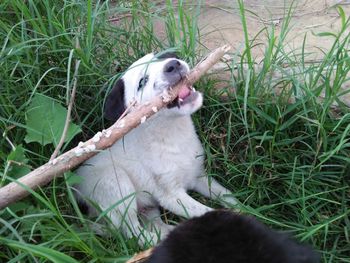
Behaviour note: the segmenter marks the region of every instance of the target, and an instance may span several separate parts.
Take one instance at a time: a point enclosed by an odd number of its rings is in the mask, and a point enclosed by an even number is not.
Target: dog
[[[123,233],[129,238],[133,236],[137,237],[141,246],[156,242],[158,238],[162,239],[173,227],[161,221],[159,206],[164,208],[177,215],[184,217],[191,217],[203,215],[212,209],[191,197],[186,191],[193,190],[209,198],[216,199],[235,205],[237,203],[231,192],[222,186],[216,180],[207,178],[204,169],[204,151],[191,118],[191,114],[195,112],[202,106],[203,95],[192,87],[182,86],[177,98],[165,108],[161,109],[155,114],[127,134],[108,149],[99,153],[87,161],[77,169],[76,173],[84,178],[77,188],[79,203],[86,204],[90,215],[98,214],[95,205],[107,213],[109,219],[115,226],[120,227]],[[189,65],[172,53],[165,53],[158,55],[150,53],[133,63],[118,81],[106,99],[105,108],[105,117],[112,121],[116,121],[126,109],[130,102],[144,103],[159,95],[179,82],[190,70]],[[143,222],[152,222],[150,228]],[[143,220],[139,221],[140,215]]]
[[[320,262],[319,256],[310,246],[299,244],[287,235],[272,230],[252,217],[238,214],[227,211],[222,211],[218,210],[209,212],[202,216],[190,219],[178,225],[154,250],[151,255],[144,263],[176,263],[180,262],[187,263],[277,263],[316,263]]]

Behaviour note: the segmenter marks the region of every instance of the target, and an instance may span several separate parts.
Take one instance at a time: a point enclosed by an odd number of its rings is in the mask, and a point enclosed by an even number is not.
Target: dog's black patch
[[[158,59],[162,59],[173,58],[179,59],[179,58],[175,52],[165,52],[161,54],[156,56]]]
[[[126,109],[125,104],[124,92],[125,87],[123,79],[122,78],[117,81],[117,82],[108,96],[106,102],[105,106],[104,113],[105,118],[112,121],[116,121],[122,114],[125,110]]]
[[[181,224],[172,231],[168,236],[154,251],[146,263],[177,263],[181,262],[192,263],[275,263],[314,263],[319,262],[319,257],[310,247],[299,244],[284,234],[272,230],[263,224],[251,217],[235,214],[228,211],[214,211],[208,213],[203,216],[191,219]]]

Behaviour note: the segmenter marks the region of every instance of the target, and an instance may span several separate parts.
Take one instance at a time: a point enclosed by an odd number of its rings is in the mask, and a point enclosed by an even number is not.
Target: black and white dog
[[[277,232],[269,228],[255,219],[247,216],[220,210],[209,212],[202,216],[193,218],[182,223],[178,226],[156,247],[151,256],[151,257],[143,263],[177,263],[181,262],[186,263],[316,263],[320,262],[319,255],[313,251],[311,247],[304,245],[298,243],[285,234]]]
[[[200,203],[187,194],[186,190],[194,190],[209,198],[218,198],[232,204],[237,204],[231,192],[212,179],[209,181],[205,174],[203,165],[204,153],[202,146],[198,138],[190,115],[202,107],[203,96],[191,87],[183,86],[178,97],[173,103],[144,122],[126,135],[123,139],[118,141],[109,149],[101,152],[87,161],[77,170],[77,174],[83,176],[84,180],[77,186],[80,201],[97,204],[104,211],[108,211],[108,215],[114,225],[121,228],[127,237],[137,236],[141,245],[147,242],[156,242],[160,234],[161,238],[173,228],[160,219],[159,205],[177,215],[188,217],[201,216],[212,209]],[[188,64],[174,55],[169,53],[157,56],[151,53],[143,57],[131,65],[122,77],[118,81],[106,100],[105,117],[111,120],[117,120],[131,101],[135,100],[140,103],[149,101],[152,97],[159,95],[182,79],[189,70]],[[153,221],[152,228],[146,230],[137,217],[141,215],[148,221]],[[96,213],[95,209],[90,204],[88,213]]]

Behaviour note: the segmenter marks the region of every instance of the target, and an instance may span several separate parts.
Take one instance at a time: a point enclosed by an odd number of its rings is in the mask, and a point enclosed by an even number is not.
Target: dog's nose
[[[182,71],[183,66],[181,64],[178,60],[172,60],[168,62],[164,67],[164,72],[169,73],[174,73]]]

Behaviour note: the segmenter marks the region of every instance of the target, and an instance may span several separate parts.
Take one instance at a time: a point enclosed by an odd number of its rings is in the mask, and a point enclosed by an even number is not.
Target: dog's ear
[[[125,110],[126,109],[125,104],[125,97],[124,99],[125,91],[125,87],[123,79],[122,78],[117,81],[117,82],[110,93],[107,97],[104,110],[104,117],[109,120],[114,121],[116,121],[122,114]]]

